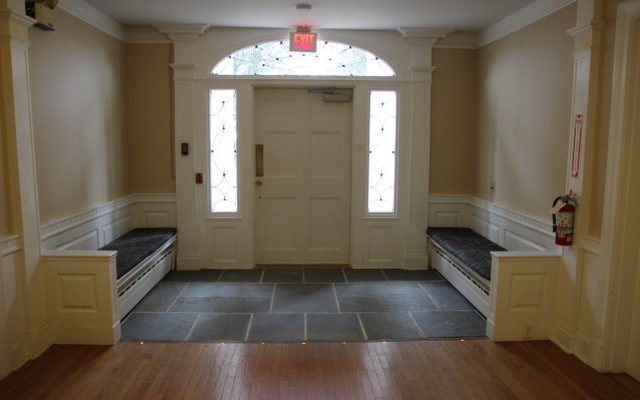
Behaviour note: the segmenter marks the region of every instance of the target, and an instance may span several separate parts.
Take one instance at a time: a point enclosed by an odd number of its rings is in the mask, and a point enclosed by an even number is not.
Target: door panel
[[[349,263],[349,236],[351,120],[351,103],[323,103],[321,94],[311,93],[304,89],[256,89],[256,144],[264,144],[264,177],[258,178],[261,182],[257,189],[256,232],[256,263]]]

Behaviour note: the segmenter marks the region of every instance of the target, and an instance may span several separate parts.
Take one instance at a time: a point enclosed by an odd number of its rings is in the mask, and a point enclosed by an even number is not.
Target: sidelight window
[[[368,154],[368,213],[395,213],[396,189],[396,159],[397,137],[397,91],[372,91],[370,97],[369,139]]]
[[[210,152],[210,209],[212,213],[233,213],[238,211],[237,146],[237,113],[236,90],[230,89],[215,89],[210,91],[210,117],[209,130]]]

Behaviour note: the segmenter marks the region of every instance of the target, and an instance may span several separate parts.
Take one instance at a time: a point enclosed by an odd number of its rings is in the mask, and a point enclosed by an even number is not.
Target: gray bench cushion
[[[117,258],[117,278],[119,279],[159,248],[176,234],[177,230],[174,228],[137,228],[120,237],[112,242],[102,247],[100,250],[113,250],[118,251]]]
[[[427,229],[427,235],[437,244],[457,258],[467,266],[489,281],[491,274],[491,259],[490,252],[495,251],[507,251],[506,249],[480,235],[468,228],[449,228],[451,227],[439,228],[431,227]]]

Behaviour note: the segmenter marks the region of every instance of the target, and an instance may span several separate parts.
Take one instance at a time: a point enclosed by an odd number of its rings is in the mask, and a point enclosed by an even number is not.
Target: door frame
[[[255,158],[254,87],[274,87],[345,86],[354,89],[352,142],[351,235],[350,260],[352,268],[384,267],[388,268],[426,269],[428,264],[424,231],[428,221],[428,198],[429,188],[431,109],[432,50],[437,41],[447,34],[436,30],[411,30],[407,32],[321,31],[319,40],[333,40],[363,48],[381,56],[394,68],[396,75],[391,77],[222,76],[210,74],[214,65],[233,51],[251,44],[286,38],[288,34],[286,30],[235,28],[213,28],[205,33],[201,31],[186,35],[181,33],[171,37],[174,45],[174,82],[176,191],[177,221],[179,237],[178,269],[193,270],[208,268],[253,268],[255,264]],[[233,215],[211,215],[208,211],[208,185],[194,184],[194,173],[209,171],[206,138],[208,134],[208,90],[214,88],[236,89],[238,106],[239,212]],[[366,210],[366,179],[369,91],[375,89],[398,91],[398,213],[391,215],[371,215]],[[191,154],[184,156],[180,154],[181,143],[192,143]]]
[[[605,330],[605,353],[607,357],[608,370],[615,372],[627,372],[630,364],[630,357],[640,358],[640,348],[632,349],[632,334],[639,334],[640,324],[638,317],[633,321],[634,303],[639,304],[638,297],[640,293],[634,293],[640,261],[639,236],[635,228],[640,224],[640,212],[635,210],[637,202],[640,198],[640,188],[631,184],[633,177],[633,166],[640,165],[640,72],[640,0],[631,0],[621,3],[618,7],[615,46],[610,128],[608,147],[606,193],[603,215],[602,242],[602,264],[610,296],[607,310]]]

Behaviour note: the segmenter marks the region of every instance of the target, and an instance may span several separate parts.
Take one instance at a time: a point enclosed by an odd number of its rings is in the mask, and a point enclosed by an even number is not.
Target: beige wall
[[[576,25],[576,5],[571,5],[522,29],[480,49],[478,53],[478,157],[475,194],[479,197],[498,203],[519,211],[546,218],[553,198],[565,190],[572,90],[572,39],[565,32]],[[496,188],[494,192],[490,191],[490,182],[495,182]]]
[[[41,222],[45,222],[75,213],[130,193],[128,145],[126,130],[126,45],[110,36],[58,9],[55,13],[55,31],[47,32],[35,29],[31,29],[30,65],[37,174]]]
[[[171,46],[167,44],[134,44],[128,46],[128,53],[129,131],[131,135],[131,144],[132,188],[135,193],[175,193],[175,184],[173,164],[172,106],[172,93],[170,69],[171,55]]]
[[[433,63],[437,68],[433,76],[432,91],[432,115],[430,185],[430,193],[439,194],[472,194],[474,190],[474,172],[477,161],[475,150],[477,145],[475,131],[477,50],[441,49],[436,48],[433,52]]]

